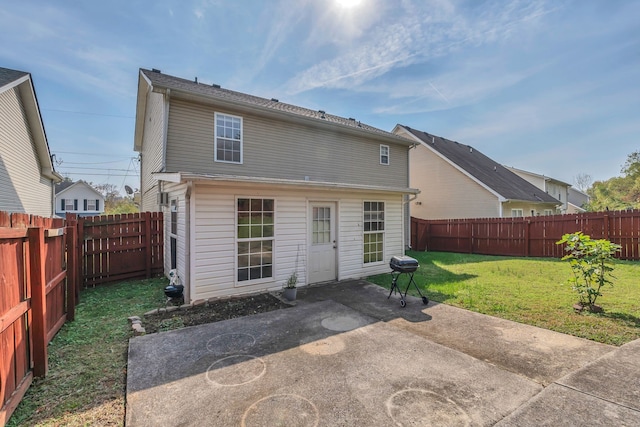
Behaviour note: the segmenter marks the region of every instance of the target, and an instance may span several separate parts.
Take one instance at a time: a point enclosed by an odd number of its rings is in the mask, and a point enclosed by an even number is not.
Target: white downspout
[[[184,277],[186,284],[186,288],[188,291],[188,295],[187,295],[189,302],[192,302],[192,297],[195,293],[195,281],[190,279],[195,276],[195,266],[192,262],[191,254],[195,249],[191,246],[195,239],[191,237],[195,232],[195,198],[192,198],[193,185],[193,181],[188,181],[185,196],[185,260],[186,272],[184,273]]]

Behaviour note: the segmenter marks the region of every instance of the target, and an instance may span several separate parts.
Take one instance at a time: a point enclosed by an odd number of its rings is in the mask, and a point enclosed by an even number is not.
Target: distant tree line
[[[640,209],[640,150],[629,154],[621,170],[622,176],[614,177],[604,181],[596,181],[588,188],[586,192],[590,197],[590,202],[584,208],[590,211],[619,210],[632,209]],[[578,175],[578,178],[584,179],[585,175]],[[579,188],[580,183],[576,182]]]

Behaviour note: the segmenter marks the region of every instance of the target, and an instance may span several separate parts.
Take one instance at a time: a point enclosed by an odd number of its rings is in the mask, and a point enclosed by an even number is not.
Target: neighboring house
[[[281,288],[293,273],[297,273],[299,285],[336,280],[360,278],[389,271],[389,258],[404,253],[407,223],[404,210],[409,196],[418,192],[409,188],[408,169],[410,141],[356,121],[268,99],[261,98],[163,74],[159,71],[141,69],[139,74],[134,149],[141,154],[141,210],[165,212],[165,273],[174,267],[184,285],[187,301]]]
[[[54,184],[63,178],[54,169],[33,83],[30,73],[0,67],[0,211],[16,212],[47,217],[53,216]]]
[[[71,182],[73,181],[64,181],[56,185],[55,206],[56,216],[64,217],[68,213],[72,213],[81,216],[92,216],[104,214],[104,196],[88,184],[83,181]]]
[[[563,204],[557,210],[544,212],[547,215],[567,213],[568,207],[569,189],[571,188],[571,184],[543,175],[519,169],[513,167],[505,166],[506,168],[544,191],[561,202]]]
[[[589,196],[585,193],[573,187],[570,187],[568,193],[568,203],[567,212],[565,212],[569,214],[587,212],[584,208],[589,202],[590,200]]]
[[[424,219],[444,219],[494,217],[515,217],[541,215],[550,210],[555,211],[561,203],[557,200],[472,147],[405,126],[397,124],[393,132],[414,142],[415,147],[410,154],[410,186],[420,189],[420,194],[411,203],[411,216]]]

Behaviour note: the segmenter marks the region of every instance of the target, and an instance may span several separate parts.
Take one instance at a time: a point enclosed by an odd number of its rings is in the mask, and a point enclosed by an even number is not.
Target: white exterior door
[[[314,283],[337,280],[336,261],[336,203],[332,202],[312,202],[310,205],[309,243],[310,241],[309,256],[309,283]]]

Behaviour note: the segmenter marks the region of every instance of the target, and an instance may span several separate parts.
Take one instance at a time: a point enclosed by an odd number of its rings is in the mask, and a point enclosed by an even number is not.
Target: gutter
[[[210,175],[198,174],[187,172],[176,172],[174,173],[156,173],[152,174],[157,180],[178,183],[188,181],[223,182],[233,182],[241,184],[266,185],[293,186],[313,188],[339,190],[343,190],[347,191],[352,190],[399,193],[416,195],[420,193],[420,190],[411,188],[399,187],[389,187],[373,186],[357,184],[348,184],[331,182],[298,180],[274,178],[267,178],[243,176],[225,175]]]

